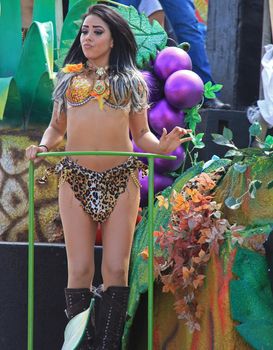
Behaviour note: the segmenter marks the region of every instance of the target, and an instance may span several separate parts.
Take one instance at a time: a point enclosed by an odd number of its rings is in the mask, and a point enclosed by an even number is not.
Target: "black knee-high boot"
[[[129,287],[113,286],[108,287],[106,291],[102,292],[101,297],[97,302],[99,309],[99,315],[96,321],[96,329],[95,350],[119,350],[121,346],[121,340],[123,333],[126,316],[127,307],[129,294]]]
[[[92,294],[88,288],[65,288],[65,296],[67,308],[66,308],[65,312],[69,321],[74,317],[80,313],[88,309],[90,305]],[[93,350],[94,348],[95,329],[93,319],[91,316],[88,325],[88,327],[85,332],[85,335],[81,343],[77,348],[77,350]]]

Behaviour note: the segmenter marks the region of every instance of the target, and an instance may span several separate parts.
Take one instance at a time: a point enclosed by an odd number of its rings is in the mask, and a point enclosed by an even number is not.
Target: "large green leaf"
[[[0,48],[0,77],[9,77],[14,75],[18,66],[19,61],[22,50],[22,35],[21,30],[22,26],[21,15],[21,5],[20,0],[13,0],[11,1],[5,0],[0,2],[1,7],[0,22]]]
[[[212,83],[213,82],[209,81],[204,85],[204,96],[209,99],[213,98],[217,97],[216,96],[215,92],[219,92],[222,89],[223,85],[219,84],[212,85]]]
[[[236,149],[238,149],[235,145],[230,142],[230,140],[229,140],[223,136],[224,135],[218,134],[212,133],[211,135],[214,143],[215,142],[217,144],[224,146],[230,147]]]
[[[154,59],[156,57],[157,51],[162,49],[166,46],[167,40],[167,35],[165,31],[157,21],[153,21],[151,25],[145,14],[138,14],[137,10],[132,6],[129,7],[119,6],[117,10],[128,22],[135,36],[138,47],[137,61],[137,65],[140,67],[149,62],[150,59]]]
[[[272,149],[273,147],[273,136],[269,135],[267,135],[265,140],[264,143],[264,148]]]
[[[259,122],[254,122],[249,128],[249,132],[251,136],[260,136],[262,132],[262,127]]]
[[[42,23],[34,22],[29,29],[24,44],[23,51],[15,79],[21,93],[24,110],[24,117],[27,121],[30,116],[33,102],[41,77],[46,71],[49,75],[49,79],[53,79],[53,27],[51,22]]]
[[[95,300],[92,298],[88,309],[78,314],[70,320],[65,329],[64,338],[64,343],[62,347],[62,350],[75,350],[79,348],[79,344],[80,344],[85,334],[85,331],[88,326],[88,323],[92,321],[90,321],[90,316],[91,312],[95,312],[93,310]]]
[[[262,349],[269,350],[273,349],[273,339],[272,335],[273,323],[273,300],[269,280],[267,273],[267,266],[265,257],[248,249],[238,248],[233,267],[233,272],[240,279],[231,281],[230,286],[230,295],[232,316],[234,320],[241,322],[236,328],[242,337],[252,346],[256,349]]]
[[[48,125],[49,121],[50,121],[53,107],[52,94],[54,86],[53,81],[49,76],[48,72],[44,72],[39,81],[33,100],[31,111],[31,118],[29,122],[32,124],[41,124]]]
[[[68,9],[70,10],[78,1],[79,3],[79,0],[69,0],[69,5]]]
[[[21,126],[23,121],[22,118],[22,106],[20,94],[15,81],[11,76],[7,78],[0,78],[0,116],[1,126],[6,125],[16,127]]]
[[[51,21],[53,25],[54,39],[54,43],[55,53],[54,57],[57,58],[57,56],[58,38],[60,37],[60,33],[62,24],[62,1],[58,0],[42,0],[44,1],[39,0],[35,0],[34,2],[33,11],[33,21],[42,22],[40,23]]]

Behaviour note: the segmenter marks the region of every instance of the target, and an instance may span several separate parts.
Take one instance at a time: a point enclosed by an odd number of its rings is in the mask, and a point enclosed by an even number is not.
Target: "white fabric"
[[[253,124],[255,122],[260,122],[264,119],[263,118],[260,112],[260,108],[255,106],[250,106],[247,110],[247,116],[250,123]]]
[[[162,7],[159,1],[157,0],[141,0],[140,4],[139,5],[138,10],[140,13],[144,12],[147,17],[151,15],[152,14],[157,11],[162,10]]]
[[[260,110],[261,115],[266,122],[270,128],[273,127],[273,45],[272,44],[265,46],[265,53],[262,59],[261,63],[263,68],[261,76],[262,78],[264,96],[264,100],[257,100],[257,104]]]

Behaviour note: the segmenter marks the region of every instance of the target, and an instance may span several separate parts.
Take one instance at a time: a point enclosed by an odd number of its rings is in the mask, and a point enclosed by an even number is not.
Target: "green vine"
[[[215,93],[222,89],[223,85],[219,84],[213,85],[211,80],[204,85],[204,95],[203,99],[200,104],[184,111],[185,113],[185,122],[187,127],[193,131],[189,134],[192,138],[191,143],[187,143],[185,147],[186,156],[181,169],[181,173],[183,173],[185,168],[187,157],[189,157],[192,166],[196,165],[198,161],[198,153],[196,151],[205,147],[205,143],[203,141],[204,133],[196,133],[196,127],[202,120],[199,110],[201,109],[204,101],[204,98],[208,99],[212,99],[216,97]]]
[[[270,135],[267,136],[263,142],[259,137],[262,132],[262,127],[257,121],[250,126],[249,130],[249,134],[250,138],[249,145],[250,147],[253,138],[257,141],[261,148],[253,148],[249,147],[245,149],[238,149],[232,140],[233,138],[233,134],[231,130],[225,127],[224,126],[223,134],[211,134],[214,142],[217,144],[231,148],[224,156],[233,158],[233,169],[240,174],[245,173],[248,168],[248,164],[255,160],[258,157],[264,156],[267,157],[273,157],[273,137]],[[225,199],[225,205],[229,208],[234,210],[239,208],[241,205],[244,197],[247,195],[252,199],[256,198],[256,192],[260,189],[262,185],[262,181],[254,179],[248,183],[247,191],[238,197],[230,196]],[[267,189],[273,189],[273,180],[267,183]]]

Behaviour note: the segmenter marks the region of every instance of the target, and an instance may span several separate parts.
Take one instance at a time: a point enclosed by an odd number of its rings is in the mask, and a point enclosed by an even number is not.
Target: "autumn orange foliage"
[[[216,203],[213,199],[212,192],[216,186],[216,182],[207,173],[202,173],[183,187],[180,193],[173,191],[169,200],[161,195],[158,199],[158,205],[164,210],[171,206],[171,216],[167,229],[154,232],[156,247],[156,254],[154,259],[155,265],[155,275],[163,284],[163,292],[171,292],[175,297],[174,309],[178,315],[178,318],[184,320],[190,331],[200,330],[200,326],[199,321],[202,314],[202,307],[198,305],[196,296],[203,284],[206,277],[206,267],[213,252],[218,254],[219,250],[219,246],[224,239],[224,235],[227,230],[232,229],[230,225],[226,219],[221,218],[222,213],[220,212],[221,204]]]

